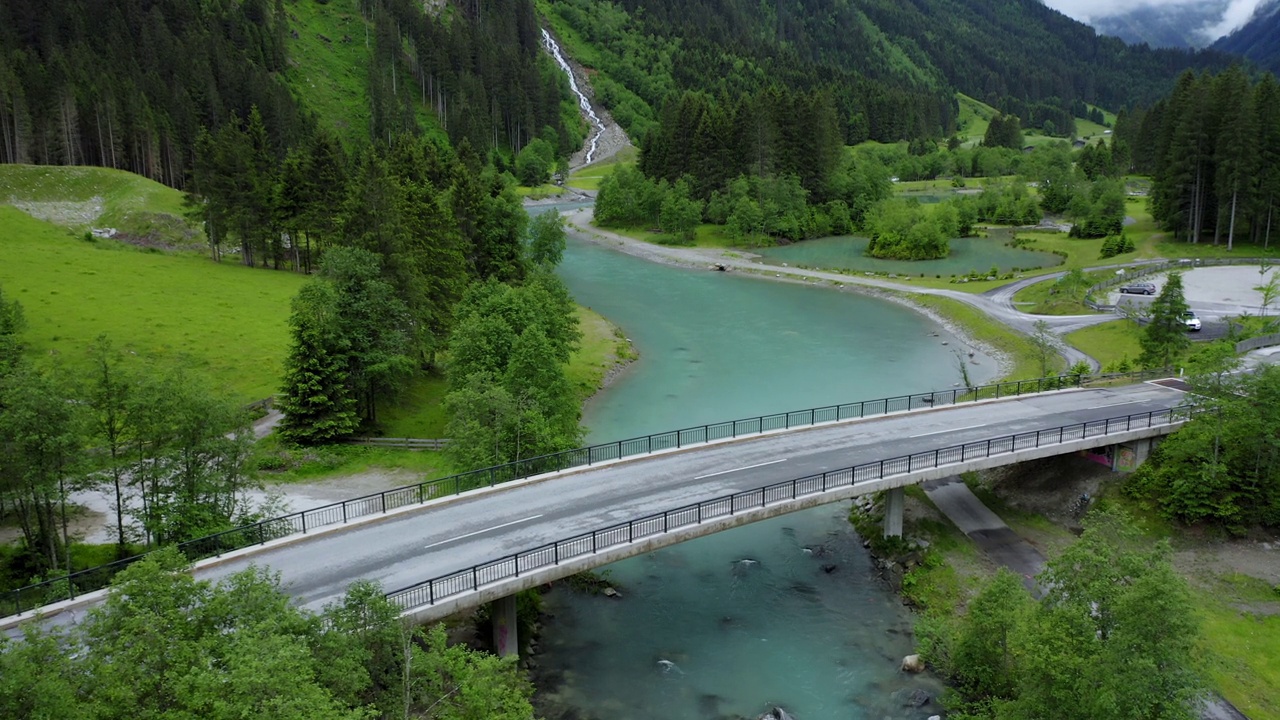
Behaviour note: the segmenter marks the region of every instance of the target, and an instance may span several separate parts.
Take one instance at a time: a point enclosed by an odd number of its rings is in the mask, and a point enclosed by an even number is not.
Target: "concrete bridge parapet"
[[[1113,445],[1125,445],[1147,440],[1169,434],[1187,422],[1186,415],[1179,415],[1162,424],[1052,443],[1028,442],[1026,447],[966,460],[925,465],[927,453],[910,457],[905,471],[879,476],[870,474],[864,479],[852,468],[799,479],[641,519],[538,548],[486,564],[480,574],[473,568],[389,594],[388,598],[404,607],[403,615],[419,622],[431,622],[551,581],[716,532],[805,509],[881,491],[888,491],[888,505],[897,507],[896,512],[886,512],[886,530],[894,529],[901,535],[903,487],[983,469]]]

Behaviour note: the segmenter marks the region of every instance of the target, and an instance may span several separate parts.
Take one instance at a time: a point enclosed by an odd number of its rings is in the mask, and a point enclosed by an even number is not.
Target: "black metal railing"
[[[1135,382],[1152,378],[1161,373],[1146,371],[1093,376],[1065,375],[895,396],[708,424],[560,452],[396,488],[293,513],[184,542],[178,546],[188,559],[195,561],[289,536],[439,498],[547,473],[720,440],[833,422],[1084,386],[1093,383]],[[14,614],[106,587],[114,575],[145,554],[7,591],[0,603],[0,613]]]
[[[402,609],[426,606],[465,593],[477,591],[483,586],[637,541],[744,512],[868,482],[964,462],[1141,429],[1169,426],[1187,421],[1196,410],[1188,405],[1169,409],[1087,422],[973,442],[877,461],[782,482],[689,505],[596,530],[474,566],[387,593],[387,598]]]

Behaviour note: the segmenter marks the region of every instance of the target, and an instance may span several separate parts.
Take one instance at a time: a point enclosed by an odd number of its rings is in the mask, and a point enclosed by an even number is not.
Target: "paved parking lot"
[[[1270,280],[1274,276],[1280,285],[1280,268],[1270,270],[1264,275],[1259,273],[1260,268],[1256,266],[1224,266],[1218,267],[1196,268],[1182,273],[1185,296],[1190,307],[1208,324],[1220,324],[1225,318],[1245,314],[1255,315],[1262,314],[1262,293],[1254,289]],[[1130,295],[1112,291],[1107,301],[1114,304],[1126,303],[1143,304],[1151,302],[1155,296]],[[1164,274],[1144,276],[1136,281],[1155,283],[1157,296],[1167,280]],[[1267,314],[1280,314],[1280,296],[1267,310]]]

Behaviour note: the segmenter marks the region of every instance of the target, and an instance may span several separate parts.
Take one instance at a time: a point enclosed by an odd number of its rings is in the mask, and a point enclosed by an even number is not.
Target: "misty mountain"
[[[1160,7],[1139,7],[1129,11],[1106,17],[1092,19],[1090,23],[1099,34],[1118,37],[1131,44],[1145,43],[1152,47],[1183,48],[1201,48],[1209,45],[1214,38],[1204,36],[1202,29],[1219,21],[1229,4],[1229,0],[1206,0],[1201,3]]]
[[[1214,43],[1213,48],[1219,50],[1242,55],[1264,68],[1276,73],[1280,73],[1280,0],[1271,0],[1258,8],[1250,21],[1238,30]]]

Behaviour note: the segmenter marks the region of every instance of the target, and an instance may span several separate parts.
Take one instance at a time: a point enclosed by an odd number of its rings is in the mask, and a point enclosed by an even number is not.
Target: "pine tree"
[[[353,434],[360,424],[348,374],[350,343],[339,333],[337,313],[337,290],[331,282],[317,279],[303,287],[293,302],[293,311],[290,319],[292,344],[288,358],[279,405],[284,415],[280,428],[281,435],[287,440],[302,445],[324,444]]]
[[[1147,369],[1159,369],[1170,368],[1190,344],[1182,316],[1188,309],[1184,294],[1182,279],[1180,273],[1169,273],[1159,296],[1152,304],[1150,321],[1144,330],[1140,343],[1142,351],[1139,361]]]
[[[1197,243],[1201,237],[1212,175],[1210,164],[1212,141],[1208,123],[1204,84],[1189,71],[1183,74],[1160,117],[1162,123],[1156,143],[1156,163],[1152,202],[1152,214],[1166,228],[1176,233],[1187,232],[1188,242]]]
[[[1217,104],[1223,113],[1215,155],[1219,207],[1229,209],[1227,244],[1228,252],[1233,248],[1238,211],[1242,205],[1246,207],[1250,206],[1258,152],[1256,120],[1252,93],[1242,70],[1237,65],[1217,78]]]
[[[1275,219],[1277,203],[1280,199],[1280,85],[1272,74],[1265,74],[1255,89],[1254,109],[1256,116],[1255,126],[1258,132],[1256,160],[1258,172],[1255,221],[1256,235],[1262,235],[1264,248],[1268,248]]]

